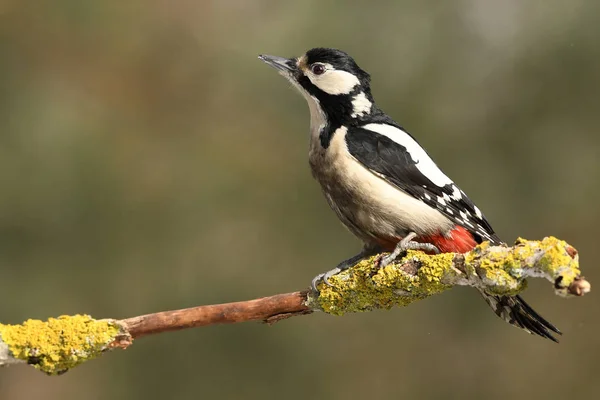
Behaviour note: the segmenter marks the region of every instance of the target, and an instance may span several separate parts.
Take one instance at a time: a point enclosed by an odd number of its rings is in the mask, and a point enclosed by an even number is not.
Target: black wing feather
[[[346,141],[349,153],[368,169],[376,173],[398,188],[438,210],[456,224],[470,231],[479,241],[488,240],[494,244],[502,243],[483,214],[477,215],[477,209],[474,204],[462,190],[453,184],[439,186],[435,184],[417,168],[417,164],[405,147],[384,135],[364,128],[356,127],[351,127],[346,134]],[[451,197],[454,192],[455,188],[460,191],[461,198],[457,200]],[[397,126],[391,125],[398,129],[402,129]]]

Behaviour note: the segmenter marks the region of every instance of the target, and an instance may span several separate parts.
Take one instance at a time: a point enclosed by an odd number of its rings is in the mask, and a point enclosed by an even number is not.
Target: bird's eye
[[[321,64],[313,64],[311,67],[311,71],[316,75],[320,75],[324,73],[325,71],[325,67]]]

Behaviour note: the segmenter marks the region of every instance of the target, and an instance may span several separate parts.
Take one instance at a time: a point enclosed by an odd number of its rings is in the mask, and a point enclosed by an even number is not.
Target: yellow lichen
[[[483,287],[490,293],[502,295],[514,295],[524,290],[527,284],[524,277],[531,276],[544,277],[555,283],[558,294],[568,295],[567,288],[580,273],[575,250],[563,241],[550,237],[540,241],[527,241],[519,238],[513,248],[492,246],[486,241],[464,255],[464,262],[460,263],[463,273],[454,268],[455,254],[449,253],[434,255],[427,255],[421,252],[409,251],[406,256],[395,264],[379,269],[377,265],[378,256],[370,258],[343,272],[330,278],[331,286],[323,284],[319,286],[320,293],[317,297],[309,299],[310,306],[315,306],[330,314],[341,315],[350,312],[367,311],[376,308],[388,309],[394,306],[403,306],[415,301],[441,292],[457,284]],[[398,265],[411,264],[414,268],[410,273],[406,272]]]
[[[487,287],[486,291],[490,293],[501,294],[516,294],[524,289],[525,281],[515,273],[516,269],[521,267],[522,263],[521,260],[514,257],[514,252],[507,252],[502,248],[494,248],[490,247],[488,242],[484,242],[473,251],[469,253],[465,256],[465,263],[482,281]]]
[[[398,265],[411,260],[418,270],[415,276],[403,271],[394,264],[381,268],[377,266],[377,256],[363,261],[350,269],[330,278],[331,286],[321,284],[318,300],[319,307],[325,312],[336,315],[342,315],[349,312],[367,311],[376,308],[388,309],[394,306],[405,306],[415,301],[443,291],[451,287],[442,282],[447,275],[458,273],[452,268],[453,254],[445,254],[430,256],[418,251],[409,251],[403,259],[398,261]]]
[[[541,245],[544,249],[544,254],[537,263],[536,267],[554,281],[557,293],[563,295],[567,295],[567,289],[581,273],[578,263],[578,258],[574,249],[564,241],[553,237],[546,237],[541,241]],[[570,254],[570,250],[575,253]]]
[[[471,268],[485,283],[489,284],[488,292],[500,294],[517,294],[526,288],[526,282],[523,278],[527,275],[542,276],[553,282],[559,282],[557,292],[566,295],[566,289],[580,273],[578,266],[578,260],[570,255],[568,251],[569,246],[566,242],[553,237],[547,237],[540,241],[530,241],[520,238],[516,240],[514,247],[504,249],[507,251],[492,250],[487,242],[482,244],[466,255],[465,262],[467,269]]]
[[[116,338],[120,331],[117,325],[108,321],[98,321],[86,315],[74,315],[48,319],[48,321],[28,320],[19,325],[6,325],[0,324],[0,338],[8,347],[13,357],[23,360],[44,372],[51,375],[60,374],[77,365],[100,354]]]

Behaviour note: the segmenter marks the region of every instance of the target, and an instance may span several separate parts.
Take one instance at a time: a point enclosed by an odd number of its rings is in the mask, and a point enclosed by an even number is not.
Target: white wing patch
[[[497,238],[493,237],[493,231],[489,232],[482,224],[487,224],[480,209],[473,205],[464,192],[449,178],[442,172],[427,154],[425,150],[407,133],[401,129],[391,125],[385,124],[371,123],[362,127],[385,136],[406,149],[419,172],[441,190],[437,190],[427,185],[421,185],[425,190],[424,194],[417,191],[414,196],[426,202],[443,213],[454,222],[466,227],[484,239],[499,242]]]
[[[453,183],[453,181],[445,175],[433,161],[421,146],[407,133],[400,129],[390,125],[384,124],[366,124],[364,128],[378,133],[385,136],[404,147],[416,164],[416,168],[433,183],[440,187]]]

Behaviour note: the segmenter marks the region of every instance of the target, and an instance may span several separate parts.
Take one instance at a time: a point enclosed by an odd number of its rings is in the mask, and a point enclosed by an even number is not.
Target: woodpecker
[[[370,75],[358,66],[354,59],[342,51],[329,48],[313,48],[300,57],[288,58],[262,55],[258,58],[277,70],[307,99],[310,115],[309,162],[313,176],[319,183],[329,205],[342,222],[364,245],[360,253],[342,262],[332,270],[318,275],[313,281],[313,290],[322,279],[328,284],[328,278],[353,265],[362,259],[383,252],[391,252],[381,259],[380,265],[386,265],[408,249],[419,249],[429,252],[467,252],[485,240],[496,246],[503,243],[481,211],[457,185],[441,171],[425,150],[410,134],[375,104],[370,87]],[[558,342],[552,333],[561,334],[559,330],[533,310],[520,296],[498,295],[479,290],[483,297],[496,314],[510,324],[528,332]]]

